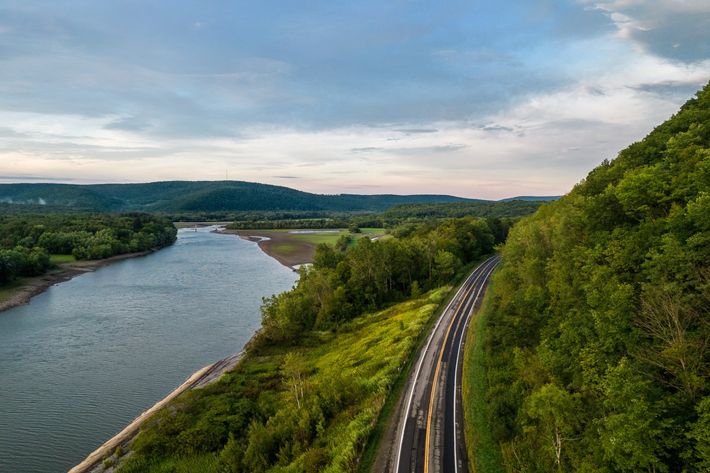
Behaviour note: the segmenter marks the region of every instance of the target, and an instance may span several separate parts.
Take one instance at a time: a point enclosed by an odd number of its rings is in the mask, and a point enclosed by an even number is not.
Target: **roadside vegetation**
[[[9,284],[20,277],[30,277],[44,274],[53,266],[78,260],[96,260],[127,253],[138,252],[159,248],[172,244],[176,238],[176,230],[170,221],[165,218],[144,214],[109,215],[79,214],[56,214],[38,215],[22,214],[4,215],[0,214],[0,286]]]
[[[475,473],[505,473],[499,447],[493,436],[493,424],[496,420],[487,415],[486,395],[488,388],[488,381],[486,375],[485,362],[488,321],[491,311],[491,298],[487,295],[478,314],[472,319],[464,348],[464,360],[462,378],[462,395],[464,412],[465,430],[465,437],[470,469]]]
[[[498,241],[490,221],[465,217],[403,229],[400,237],[374,242],[365,237],[344,248],[320,243],[311,269],[301,269],[301,277],[292,291],[264,299],[262,329],[250,343],[245,356],[236,369],[212,386],[183,394],[144,426],[130,447],[133,453],[121,466],[120,472],[152,471],[305,472],[354,472],[389,394],[418,342],[422,331],[450,289],[448,285],[466,266],[492,251]]]
[[[473,329],[476,343],[468,353],[467,409],[471,432],[488,428],[507,472],[710,472],[710,290],[710,83],[672,117],[641,141],[622,151],[614,161],[604,162],[560,201],[548,204],[513,228],[503,251],[503,263],[493,280],[491,299],[484,316]],[[480,336],[484,337],[483,355],[480,351]]]

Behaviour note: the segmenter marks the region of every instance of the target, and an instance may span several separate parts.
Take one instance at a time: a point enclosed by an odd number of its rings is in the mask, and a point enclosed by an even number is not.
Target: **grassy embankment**
[[[486,296],[483,303],[482,308],[469,325],[464,350],[464,360],[462,382],[462,394],[465,423],[465,436],[470,468],[474,473],[503,473],[504,470],[499,448],[494,440],[488,414],[486,401],[487,381],[485,365],[485,343],[488,318],[492,309],[490,303],[490,296]]]
[[[134,443],[135,454],[120,471],[124,472],[145,471],[215,471],[229,463],[230,444],[220,452],[207,453],[191,450],[189,445],[191,436],[224,436],[228,430],[251,430],[251,440],[261,435],[277,435],[270,428],[277,432],[294,421],[299,425],[295,432],[311,438],[303,448],[304,453],[288,464],[280,465],[278,471],[314,471],[337,472],[354,470],[364,447],[375,426],[392,387],[416,346],[423,328],[436,312],[451,287],[443,287],[423,296],[353,320],[334,332],[314,332],[294,347],[273,346],[250,351],[238,367],[215,384],[180,396],[147,425]],[[294,367],[286,374],[286,355],[296,362],[299,381],[295,382]],[[293,392],[294,382],[303,392],[299,407]],[[257,427],[254,421],[265,416],[271,418],[265,427]],[[313,408],[319,411],[320,420],[313,425],[308,425],[313,415]],[[255,446],[253,442],[247,451],[247,457]],[[164,454],[180,450],[180,455]]]

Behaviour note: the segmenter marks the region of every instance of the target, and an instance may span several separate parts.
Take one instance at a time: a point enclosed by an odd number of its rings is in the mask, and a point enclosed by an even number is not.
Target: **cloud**
[[[386,150],[382,147],[375,147],[371,146],[369,147],[361,147],[351,148],[350,151],[354,153],[367,153]]]
[[[112,121],[106,124],[104,128],[108,130],[142,131],[148,130],[151,126],[150,123],[142,119],[134,117],[124,117]]]
[[[483,125],[477,125],[476,128],[480,129],[487,132],[515,132],[514,128],[509,126],[505,126],[498,124],[487,124]]]
[[[594,0],[583,2],[607,14],[616,26],[620,37],[632,40],[646,51],[659,56],[685,62],[701,61],[710,57],[710,3],[703,0],[663,0],[651,2],[636,0]]]
[[[13,182],[32,182],[36,181],[41,182],[54,182],[58,181],[69,182],[75,182],[79,180],[70,177],[66,177],[55,176],[51,177],[34,175],[21,174],[19,175],[0,175],[0,181]]]
[[[439,130],[431,128],[410,128],[408,129],[400,129],[394,130],[394,131],[407,135],[417,134],[428,133],[435,133]]]

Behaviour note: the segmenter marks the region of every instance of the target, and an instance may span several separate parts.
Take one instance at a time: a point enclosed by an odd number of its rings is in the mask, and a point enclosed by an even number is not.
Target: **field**
[[[354,320],[334,332],[313,332],[294,347],[272,346],[259,349],[256,354],[250,353],[238,367],[215,384],[179,397],[144,428],[134,444],[136,455],[119,471],[196,471],[215,471],[237,461],[249,471],[251,460],[279,455],[283,457],[279,471],[310,471],[341,472],[354,471],[363,449],[376,423],[389,392],[415,347],[423,328],[435,313],[450,288],[444,287],[418,298]],[[214,443],[198,446],[191,439],[214,439]],[[181,431],[177,437],[172,436],[178,423]],[[232,423],[237,430],[227,431]],[[158,454],[173,451],[180,454]]]

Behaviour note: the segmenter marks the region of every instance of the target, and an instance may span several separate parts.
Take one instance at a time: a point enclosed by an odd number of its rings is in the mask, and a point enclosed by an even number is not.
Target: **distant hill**
[[[498,202],[521,201],[536,201],[534,202],[554,201],[559,200],[562,196],[518,196],[502,199]]]
[[[364,195],[348,194],[328,195],[308,193],[285,187],[238,181],[168,181],[140,184],[108,184],[86,185],[60,184],[0,184],[0,207],[7,209],[18,207],[37,209],[93,211],[98,212],[152,211],[171,212],[259,211],[383,211],[399,204],[466,202],[484,202],[479,199],[469,199],[446,195]]]

